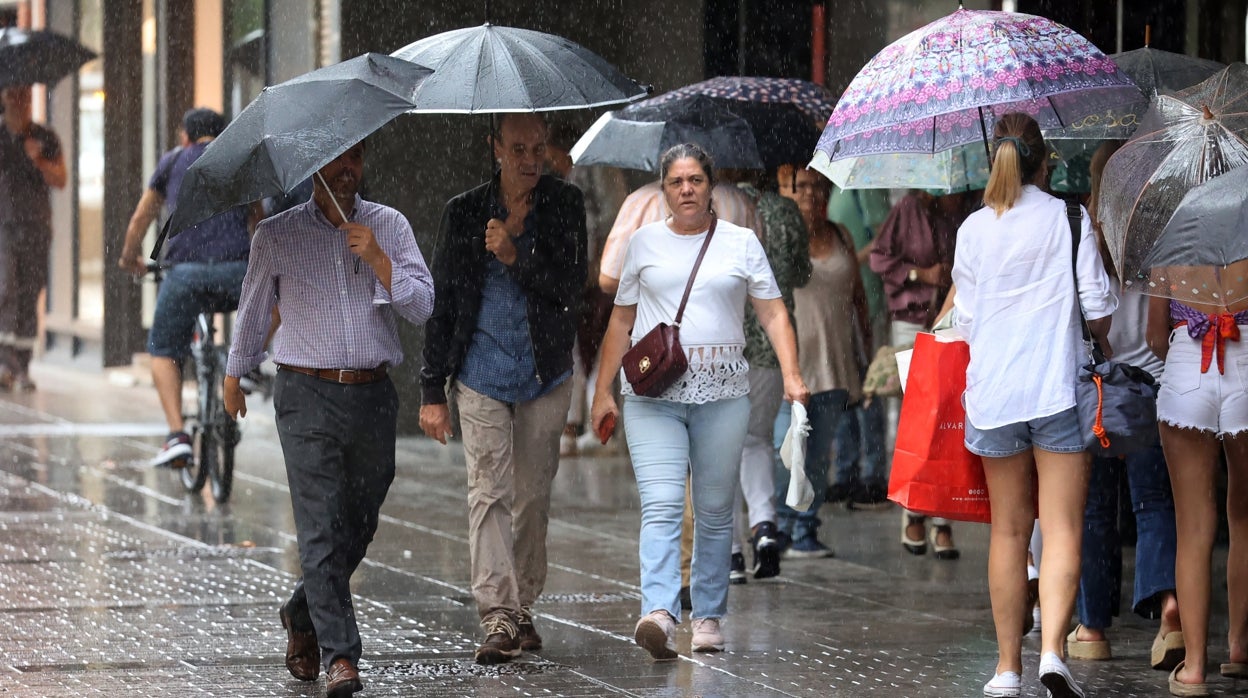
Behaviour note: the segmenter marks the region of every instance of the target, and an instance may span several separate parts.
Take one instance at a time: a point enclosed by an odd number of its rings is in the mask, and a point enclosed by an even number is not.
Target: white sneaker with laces
[[[1055,653],[1046,651],[1041,658],[1039,666],[1039,676],[1041,683],[1047,688],[1051,698],[1084,698],[1085,694],[1075,681],[1064,661]]]
[[[655,610],[640,619],[635,628],[635,643],[649,652],[653,659],[657,661],[666,661],[676,659],[678,655],[676,650],[675,639],[676,626],[674,618],[665,610]]]
[[[691,624],[693,632],[692,645],[692,652],[719,652],[724,650],[724,639],[721,632],[719,619],[715,618],[693,619]]]
[[[1021,677],[1017,672],[1008,671],[997,674],[984,686],[983,693],[987,698],[1018,698],[1021,694]]]

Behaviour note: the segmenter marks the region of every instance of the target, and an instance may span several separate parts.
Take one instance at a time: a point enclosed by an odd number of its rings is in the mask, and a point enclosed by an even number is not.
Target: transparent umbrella
[[[1135,136],[1108,160],[1102,183],[1099,218],[1112,258],[1124,285],[1135,286],[1148,279],[1147,260],[1155,244],[1186,193],[1199,184],[1248,163],[1248,65],[1237,62],[1202,83],[1173,95],[1159,95],[1143,118]],[[1199,290],[1187,289],[1178,295],[1185,301],[1215,303],[1217,299],[1201,297]],[[1170,286],[1152,283],[1144,289],[1150,294],[1176,297]]]
[[[989,161],[982,143],[973,143],[934,153],[900,153],[869,155],[834,161],[830,161],[824,152],[818,151],[809,166],[822,173],[841,189],[912,188],[956,192],[985,188],[990,171]]]

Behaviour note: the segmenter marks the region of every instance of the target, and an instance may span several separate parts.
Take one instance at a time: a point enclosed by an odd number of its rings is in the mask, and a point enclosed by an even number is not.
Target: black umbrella
[[[187,227],[233,207],[270,196],[287,193],[346,150],[389,121],[415,107],[414,95],[421,82],[432,72],[427,68],[382,54],[370,53],[312,72],[264,90],[206,149],[188,170],[180,190],[175,210],[152,254],[157,257],[165,234],[173,235]]]
[[[695,96],[644,107],[636,106],[603,115],[577,142],[570,153],[576,165],[605,165],[658,172],[661,153],[673,145],[689,142],[699,145],[711,155],[717,167],[740,169],[762,169],[764,165],[755,134],[748,122],[706,96]]]
[[[626,77],[600,56],[565,38],[530,30],[488,24],[449,31],[416,41],[392,53],[396,57],[433,69],[436,73],[422,84],[416,98],[418,105],[414,111],[425,113],[487,113],[544,111],[598,107],[631,101],[646,96],[648,88]]]
[[[51,86],[67,75],[77,70],[85,63],[97,57],[97,54],[73,39],[50,31],[30,31],[12,27],[0,29],[0,87],[18,84],[44,83]]]

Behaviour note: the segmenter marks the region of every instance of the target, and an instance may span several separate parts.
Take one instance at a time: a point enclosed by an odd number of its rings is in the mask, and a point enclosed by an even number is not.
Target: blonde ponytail
[[[983,196],[984,205],[993,209],[998,218],[1013,207],[1021,196],[1024,184],[1033,182],[1043,171],[1047,150],[1037,122],[1031,117],[1022,113],[1014,112],[1003,115],[994,126],[993,160],[988,183]]]
[[[998,219],[1005,212],[1011,209],[1021,195],[1022,187],[1022,176],[1018,146],[1011,140],[998,141],[989,179],[983,197],[984,205],[993,209]]]

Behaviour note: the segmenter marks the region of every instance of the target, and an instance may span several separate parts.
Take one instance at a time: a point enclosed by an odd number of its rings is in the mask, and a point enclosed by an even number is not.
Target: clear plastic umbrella
[[[1135,136],[1109,159],[1103,178],[1098,217],[1120,279],[1128,287],[1148,280],[1146,260],[1184,195],[1192,188],[1216,176],[1248,164],[1248,65],[1236,63],[1196,86],[1171,96],[1159,95],[1142,120]],[[1217,303],[1207,290],[1204,297],[1199,289],[1178,290],[1152,281],[1144,290],[1148,293],[1194,302]]]
[[[809,166],[826,176],[841,189],[877,189],[912,188],[958,192],[985,188],[990,171],[988,158],[982,143],[973,143],[934,153],[900,153],[871,155],[833,161],[821,150],[816,153]]]

